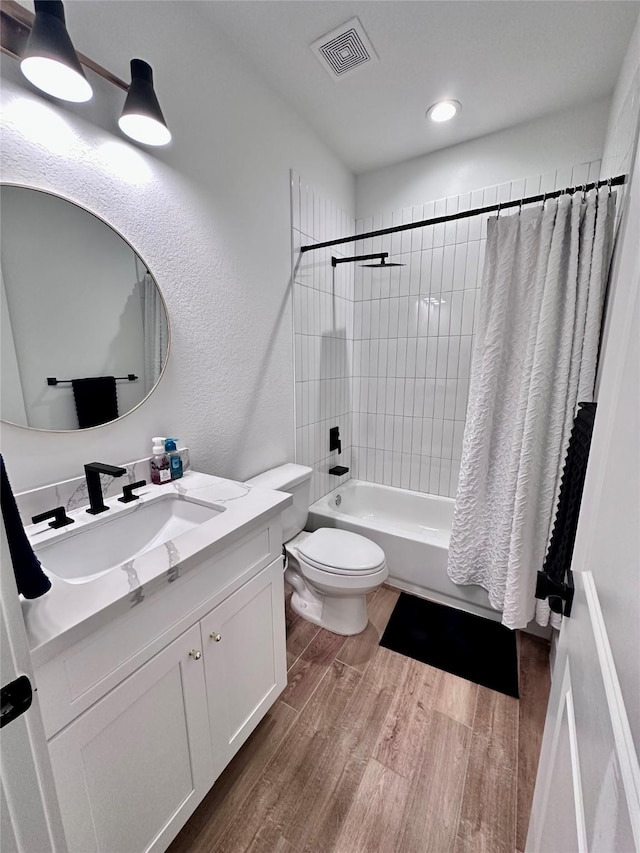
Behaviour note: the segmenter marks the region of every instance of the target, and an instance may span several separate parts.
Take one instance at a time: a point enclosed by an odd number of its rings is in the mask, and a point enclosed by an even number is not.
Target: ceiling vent
[[[358,70],[365,64],[378,61],[377,55],[363,27],[358,18],[354,17],[309,45],[327,72],[334,80],[343,78]]]

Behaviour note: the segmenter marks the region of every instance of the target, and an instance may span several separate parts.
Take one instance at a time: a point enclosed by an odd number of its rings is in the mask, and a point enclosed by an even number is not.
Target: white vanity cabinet
[[[225,556],[191,573],[180,588],[166,590],[150,599],[143,614],[134,607],[130,614],[67,650],[36,672],[54,773],[70,853],[138,853],[165,850],[217,778],[286,685],[286,660],[283,579],[279,519],[247,536]],[[203,598],[201,591],[220,582],[225,565],[237,565],[237,581],[228,582],[218,593]],[[167,600],[173,609],[173,625],[157,637],[149,627],[159,612],[166,613]]]
[[[211,786],[213,767],[205,689],[203,661],[189,654],[200,647],[200,627],[196,624],[48,742],[64,826],[70,853],[127,853],[164,850]]]
[[[286,685],[286,666],[283,580],[281,560],[277,560],[252,581],[241,588],[200,621],[215,776],[226,766]]]

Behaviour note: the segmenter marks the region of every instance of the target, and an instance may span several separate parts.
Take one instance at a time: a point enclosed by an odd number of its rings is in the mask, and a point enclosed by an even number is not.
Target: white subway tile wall
[[[314,468],[312,480],[312,500],[316,500],[348,479],[351,473],[339,477],[328,474],[329,468],[340,465],[351,469],[352,421],[353,295],[354,269],[352,264],[331,265],[331,256],[343,257],[354,253],[343,246],[300,254],[300,245],[322,242],[354,233],[355,221],[331,201],[324,198],[291,171],[293,302],[294,318],[296,462]],[[343,452],[329,451],[329,428],[339,426]]]
[[[600,160],[543,174],[355,221],[291,172],[293,296],[294,316],[296,461],[313,467],[312,500],[318,499],[350,477],[440,495],[456,497],[465,422],[475,324],[479,313],[487,214],[301,254],[300,246],[467,210],[594,181],[600,177]],[[376,270],[349,263],[331,267],[331,258],[385,251],[405,266]],[[339,426],[343,453],[329,452],[329,428]],[[335,464],[350,468],[349,474],[339,477],[327,474]]]
[[[353,254],[389,251],[392,260],[406,265],[382,270],[355,267],[353,333],[353,446],[351,450],[351,475],[355,478],[413,490],[456,497],[466,413],[474,330],[479,310],[485,247],[487,214],[465,219],[355,242]],[[395,211],[356,221],[356,233],[363,233],[402,223],[418,221],[598,180],[600,161],[585,164]]]

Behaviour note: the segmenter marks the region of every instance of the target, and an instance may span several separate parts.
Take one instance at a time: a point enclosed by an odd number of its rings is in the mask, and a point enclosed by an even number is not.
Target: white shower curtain
[[[502,623],[511,628],[523,628],[534,616],[545,625],[550,615],[545,601],[536,613],[535,573],[542,568],[553,524],[563,464],[577,403],[593,399],[604,295],[610,257],[616,200],[606,188],[590,192],[584,200],[580,193],[547,201],[543,207],[489,220],[479,325],[474,346],[468,408],[448,565],[449,577],[458,584],[479,584],[487,590],[492,607],[503,612]]]
[[[144,274],[141,287],[143,310],[145,393],[149,393],[159,379],[167,352],[168,340],[168,329],[164,305],[158,289],[153,279],[149,273]]]

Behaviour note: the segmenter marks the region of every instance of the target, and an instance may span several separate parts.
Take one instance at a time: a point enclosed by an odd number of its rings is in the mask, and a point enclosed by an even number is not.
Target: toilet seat
[[[358,534],[332,528],[321,528],[305,538],[298,546],[298,551],[303,562],[318,570],[332,574],[356,576],[378,572],[385,564],[385,554],[376,543]]]

